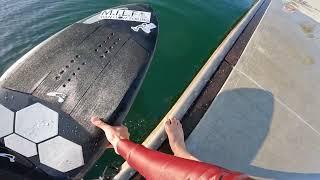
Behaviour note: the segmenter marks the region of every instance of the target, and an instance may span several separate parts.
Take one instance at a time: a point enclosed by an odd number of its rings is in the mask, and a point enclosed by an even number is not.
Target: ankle
[[[181,154],[185,154],[189,151],[187,151],[185,146],[179,145],[173,145],[175,146],[171,146],[171,148],[174,154],[177,155]]]
[[[186,150],[182,150],[184,151],[181,151],[174,153],[174,156],[182,158],[196,161],[200,161],[198,158],[194,157],[191,153]]]
[[[178,157],[185,158],[189,157],[190,155],[191,154],[187,151],[183,149],[180,150],[175,152],[174,151],[174,155]]]
[[[172,145],[170,145],[172,150],[175,151],[185,151],[186,149],[185,145],[184,144],[180,144],[176,143]]]

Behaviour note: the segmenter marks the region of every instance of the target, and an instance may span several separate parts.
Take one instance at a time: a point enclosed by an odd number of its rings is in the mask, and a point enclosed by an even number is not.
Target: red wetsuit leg
[[[121,139],[118,144],[117,149],[118,153],[127,161],[130,166],[136,170],[147,179],[156,180],[160,179],[162,180],[171,179],[169,180],[182,179],[187,179],[191,180],[206,179],[228,180],[235,179],[239,180],[246,179],[251,179],[246,175],[241,173],[228,170],[217,166],[202,162],[195,161],[177,157],[172,155],[166,154],[153,150],[147,148],[139,144],[136,144],[128,140]]]

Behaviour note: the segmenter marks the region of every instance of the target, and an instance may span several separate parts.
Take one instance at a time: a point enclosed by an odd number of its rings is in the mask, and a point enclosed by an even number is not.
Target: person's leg
[[[195,157],[187,151],[184,140],[184,135],[181,123],[180,122],[180,121],[175,118],[170,118],[172,119],[168,119],[165,123],[165,129],[168,136],[170,146],[175,156],[187,159],[199,161],[201,161]]]

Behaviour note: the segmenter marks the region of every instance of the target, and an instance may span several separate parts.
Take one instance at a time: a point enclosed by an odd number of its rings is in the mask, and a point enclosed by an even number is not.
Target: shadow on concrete
[[[195,130],[190,136],[187,141],[189,150],[202,160],[212,163],[231,169],[247,173],[253,176],[276,179],[316,179],[320,178],[319,174],[315,174],[295,173],[271,170],[258,167],[251,165],[263,144],[265,139],[268,135],[269,129],[272,119],[274,108],[274,98],[272,93],[261,89],[249,88],[240,88],[221,92],[215,99],[212,105],[208,110],[202,122],[200,122]]]

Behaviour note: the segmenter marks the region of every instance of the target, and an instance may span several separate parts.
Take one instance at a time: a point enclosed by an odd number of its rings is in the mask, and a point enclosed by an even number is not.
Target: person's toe
[[[178,126],[179,122],[179,121],[175,119],[172,123],[172,125],[173,123],[175,128]]]
[[[175,125],[180,121],[178,120],[176,120],[178,119],[174,117],[171,119],[171,123]]]
[[[169,121],[168,119],[165,123],[165,130],[168,131],[169,131],[169,127],[170,129],[169,125],[170,127]]]
[[[170,122],[168,118],[165,122],[165,125],[168,126],[170,125]]]
[[[176,121],[177,126],[179,127],[181,124],[182,123],[178,120],[179,121]]]

